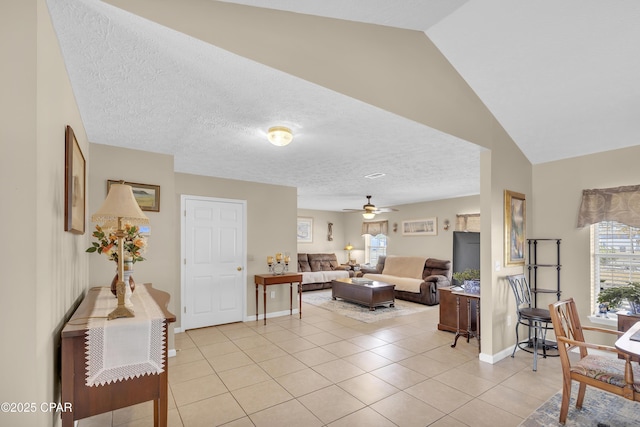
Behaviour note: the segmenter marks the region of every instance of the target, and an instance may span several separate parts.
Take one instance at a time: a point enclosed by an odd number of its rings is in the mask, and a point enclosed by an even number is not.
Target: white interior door
[[[234,322],[243,320],[244,306],[246,292],[245,251],[245,202],[225,199],[216,199],[188,196],[183,196],[182,204],[183,210],[183,246],[182,325],[184,330]]]

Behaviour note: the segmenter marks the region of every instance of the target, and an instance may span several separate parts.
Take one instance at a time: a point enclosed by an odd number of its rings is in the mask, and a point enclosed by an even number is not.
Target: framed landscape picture
[[[403,221],[402,224],[402,234],[411,236],[432,235],[437,235],[437,217],[432,217],[434,218],[419,219]]]
[[[525,253],[526,202],[524,194],[505,190],[504,193],[504,214],[505,266],[511,266],[524,265]]]
[[[147,211],[160,212],[160,185],[152,185],[128,182],[123,183],[131,186],[133,191],[134,196],[142,211]],[[112,184],[117,184],[123,182],[119,180],[108,180],[107,187],[107,193],[108,193]]]
[[[74,133],[70,126],[66,126],[65,137],[65,226],[64,230],[76,234],[84,234],[85,230],[86,180],[86,162]]]
[[[313,243],[313,218],[307,217],[297,217],[297,243]]]

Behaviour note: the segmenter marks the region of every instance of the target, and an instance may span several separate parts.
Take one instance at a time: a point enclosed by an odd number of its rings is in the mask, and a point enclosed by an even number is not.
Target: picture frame
[[[86,161],[76,137],[71,127],[67,125],[65,131],[65,201],[64,230],[72,233],[81,235],[85,233],[86,199]]]
[[[526,199],[524,194],[508,190],[504,190],[504,239],[505,245],[504,249],[505,259],[505,266],[515,266],[524,265],[525,259],[526,231]]]
[[[309,217],[297,217],[297,243],[313,243],[313,218]]]
[[[402,222],[402,235],[411,236],[418,236],[437,235],[437,217],[433,217],[431,218],[419,219],[407,220]]]
[[[138,204],[142,211],[160,212],[160,185],[154,185],[129,182],[124,181],[124,184],[132,186],[134,196]],[[112,184],[122,183],[122,180],[107,180],[107,195]]]

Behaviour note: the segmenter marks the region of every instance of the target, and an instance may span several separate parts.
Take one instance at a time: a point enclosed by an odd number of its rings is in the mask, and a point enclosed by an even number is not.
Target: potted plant
[[[457,282],[458,285],[463,287],[467,292],[479,292],[480,280],[480,270],[476,269],[469,269],[469,268],[460,272],[456,272],[452,274],[453,279]]]
[[[627,285],[608,288],[600,291],[598,297],[598,302],[606,305],[609,309],[618,307],[625,301],[629,303],[632,313],[636,314],[640,313],[640,282],[632,282]]]

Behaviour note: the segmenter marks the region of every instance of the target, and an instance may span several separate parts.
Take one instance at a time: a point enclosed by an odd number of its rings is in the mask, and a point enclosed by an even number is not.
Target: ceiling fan
[[[365,219],[373,219],[376,214],[387,212],[397,211],[397,209],[386,207],[382,207],[378,208],[371,203],[371,195],[367,195],[367,204],[363,205],[362,209],[344,209],[344,211],[351,212],[362,212]]]

